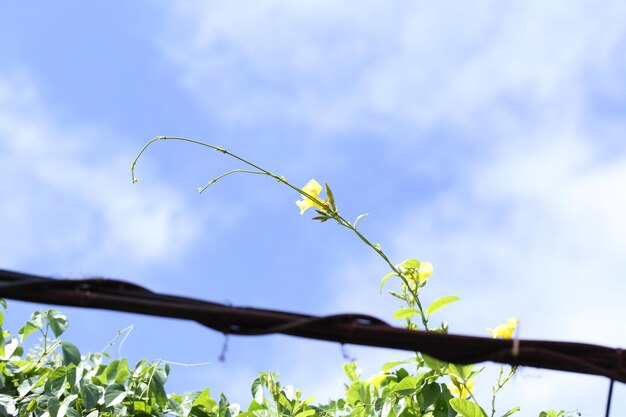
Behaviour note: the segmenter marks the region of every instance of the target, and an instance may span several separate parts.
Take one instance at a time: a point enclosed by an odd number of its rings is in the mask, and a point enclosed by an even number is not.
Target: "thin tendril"
[[[241,173],[266,175],[264,172],[247,170],[241,169],[235,169],[222,174],[219,176],[211,180],[206,186],[198,188],[198,192],[201,193],[205,191],[208,188],[219,180],[229,175],[236,173]]]

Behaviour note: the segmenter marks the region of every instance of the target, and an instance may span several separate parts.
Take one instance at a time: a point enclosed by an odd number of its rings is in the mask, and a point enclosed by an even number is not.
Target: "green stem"
[[[97,355],[103,355],[107,350],[113,346],[119,337],[124,333],[124,337],[120,345],[120,348],[130,333],[134,328],[134,325],[130,325],[123,329],[117,331],[117,335],[99,352],[98,351]]]
[[[467,390],[470,397],[474,402],[475,403],[480,407],[480,405],[477,400],[473,394],[469,389],[466,383],[464,381],[463,384],[466,390]]]
[[[246,173],[251,174],[266,175],[264,172],[247,170],[241,169],[236,169],[224,173],[217,177],[213,179],[205,186],[198,189],[198,192],[201,193],[203,192],[209,187],[219,180],[229,175],[236,173]]]
[[[500,367],[500,369],[496,387],[493,387],[492,401],[491,404],[492,408],[491,417],[494,417],[495,413],[495,405],[496,397],[499,391],[512,377],[515,373],[518,367],[514,366],[509,370],[508,375],[502,380],[502,375],[505,367]]]
[[[305,192],[301,189],[291,184],[282,177],[275,174],[247,160],[220,147],[196,140],[182,137],[157,136],[157,137],[149,141],[141,150],[131,165],[131,177],[133,184],[138,181],[135,175],[135,168],[138,160],[150,145],[157,141],[164,140],[176,140],[201,145],[222,153],[240,161],[258,171],[238,170],[230,171],[221,175],[213,180],[205,187],[201,189],[201,192],[218,180],[235,172],[242,172],[266,175],[282,183],[315,203],[320,207],[324,207],[324,203],[317,198]],[[404,283],[415,299],[420,311],[422,322],[426,330],[428,330],[427,320],[416,292],[412,290],[407,279],[402,274],[391,262],[382,250],[381,250],[373,244],[350,223],[337,212],[333,210],[330,214],[339,224],[353,231],[363,242],[377,253],[398,276]]]
[[[428,330],[428,320],[425,314],[417,293],[417,290],[413,290],[409,284],[408,280],[404,277],[398,268],[394,265],[391,262],[382,250],[381,250],[373,244],[350,223],[347,221],[337,213],[336,218],[340,225],[348,228],[354,232],[364,243],[375,251],[388,265],[391,269],[403,282],[417,304],[425,330]]]

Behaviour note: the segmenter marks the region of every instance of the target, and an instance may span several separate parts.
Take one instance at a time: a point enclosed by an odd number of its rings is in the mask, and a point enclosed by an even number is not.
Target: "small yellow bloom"
[[[487,328],[486,330],[492,334],[493,338],[511,339],[520,321],[516,318],[512,317],[508,318],[505,324],[500,324],[494,329]]]
[[[474,388],[474,382],[471,378],[464,386],[454,375],[450,375],[451,380],[452,378],[453,383],[447,385],[449,389],[457,398],[468,398],[469,394],[473,392]]]
[[[433,273],[433,265],[429,262],[424,261],[426,262],[421,262],[418,269],[418,280],[420,281],[424,281],[428,279]]]
[[[379,389],[383,381],[387,378],[388,374],[384,372],[383,372],[376,374],[367,379],[366,382],[372,385],[377,389]]]
[[[311,179],[302,189],[303,192],[325,203],[327,202],[324,200],[318,195],[322,192],[323,188],[315,179]],[[325,211],[327,208],[315,202],[303,194],[303,199],[295,202],[300,209],[300,214],[302,214],[308,209],[312,207],[316,207],[317,209]]]

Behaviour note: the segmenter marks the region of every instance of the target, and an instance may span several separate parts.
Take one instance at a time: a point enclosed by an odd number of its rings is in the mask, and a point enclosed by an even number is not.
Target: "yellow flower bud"
[[[464,386],[454,375],[450,375],[450,379],[454,382],[448,385],[449,390],[458,398],[468,398],[469,394],[473,392],[474,388],[474,382],[471,378]]]
[[[418,269],[418,277],[419,281],[424,281],[433,274],[433,266],[430,262],[424,261],[426,262],[421,262]]]
[[[382,383],[388,375],[387,373],[383,372],[376,374],[367,379],[366,382],[372,385],[377,389],[379,389]]]

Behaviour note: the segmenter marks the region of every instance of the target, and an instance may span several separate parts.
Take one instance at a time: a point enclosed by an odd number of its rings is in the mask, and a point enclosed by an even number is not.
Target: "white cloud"
[[[561,2],[542,5],[484,3],[443,7],[427,4],[361,3],[358,8],[321,2],[252,4],[242,14],[240,5],[184,2],[175,8],[172,28],[186,27],[185,35],[165,43],[168,56],[181,67],[183,83],[223,122],[248,124],[253,126],[294,124],[320,130],[358,132],[377,129],[389,134],[390,142],[432,142],[419,152],[425,163],[415,163],[414,172],[449,173],[448,181],[431,194],[408,197],[402,217],[389,223],[403,228],[386,236],[394,259],[413,257],[434,261],[436,270],[428,289],[437,296],[455,293],[464,299],[446,315],[457,332],[479,334],[511,315],[521,315],[521,337],[573,340],[623,346],[626,334],[620,321],[625,312],[620,296],[626,289],[621,277],[626,265],[623,256],[626,245],[626,203],[623,111],[602,114],[596,99],[618,100],[623,94],[623,60],[626,37],[626,3],[615,2],[602,4]],[[582,396],[585,382],[565,389],[563,379],[549,375],[538,385],[524,380],[511,391],[531,407],[588,408],[606,395],[603,386]],[[390,305],[376,299],[376,285],[364,285],[358,280],[372,275],[373,266],[348,262],[332,276],[346,288],[327,309],[354,309],[384,315]],[[452,142],[422,134],[446,128],[457,137]],[[451,155],[445,167],[437,155]],[[557,398],[565,403],[545,403],[546,398]]]
[[[397,234],[395,252],[425,258],[434,262],[436,271],[426,294],[444,295],[452,293],[462,296],[462,301],[451,308],[447,316],[453,331],[481,335],[485,326],[493,326],[512,314],[520,317],[522,338],[578,341],[610,346],[624,346],[625,335],[622,318],[626,313],[622,299],[626,286],[622,278],[626,265],[623,255],[626,248],[626,193],[621,185],[626,182],[626,157],[606,162],[597,159],[595,150],[590,141],[573,140],[539,143],[530,148],[511,146],[508,152],[503,152],[438,197],[410,210],[400,222],[405,228]],[[604,398],[606,386],[600,377],[592,385],[568,375],[544,373],[541,398],[537,397],[537,383],[524,378],[512,390],[511,405],[523,397],[526,407],[573,407],[593,413],[600,411],[589,398]],[[350,295],[357,301],[362,295],[356,287]],[[543,400],[546,398],[559,399],[558,403]],[[588,394],[575,393],[584,389]]]
[[[5,267],[38,263],[45,264],[47,272],[52,268],[59,268],[65,273],[70,263],[73,272],[79,272],[81,268],[116,268],[150,262],[174,262],[196,239],[202,218],[193,220],[185,213],[184,200],[178,193],[154,180],[148,185],[132,185],[130,179],[130,163],[134,155],[124,146],[111,146],[109,142],[114,135],[99,127],[63,125],[38,97],[36,86],[26,74],[14,74],[0,77],[0,173],[4,179],[0,184],[0,191],[4,197],[0,203],[0,262]],[[150,164],[145,162],[144,169],[150,171]],[[120,138],[115,143],[124,143]]]
[[[477,122],[493,124],[495,119],[524,115],[530,118],[549,105],[553,115],[576,112],[588,81],[597,78],[619,80],[618,72],[610,72],[611,63],[620,58],[625,31],[622,23],[626,15],[626,7],[618,1],[602,5],[562,2],[535,8],[521,2],[503,9],[496,2],[441,7],[422,2],[418,4],[367,2],[358,6],[345,3],[275,1],[261,4],[248,3],[244,9],[233,3],[182,2],[174,6],[172,25],[164,41],[166,53],[181,69],[184,84],[223,121],[256,124],[277,123],[300,123],[314,129],[357,130],[382,127],[387,131],[395,126],[430,128],[443,124],[474,128]]]
[[[626,265],[623,254],[626,249],[626,192],[621,185],[626,183],[626,156],[615,157],[608,161],[598,157],[598,147],[589,139],[572,135],[549,141],[535,141],[532,146],[515,144],[499,148],[494,157],[455,181],[453,185],[407,209],[398,220],[389,222],[389,227],[402,226],[402,230],[390,231],[386,240],[394,240],[387,253],[396,261],[411,257],[433,261],[436,271],[422,295],[426,301],[445,295],[458,295],[463,298],[433,319],[450,321],[451,332],[486,336],[485,327],[492,327],[514,314],[521,319],[520,334],[522,338],[584,342],[614,347],[624,346],[625,334],[622,321],[626,311],[622,300],[626,287],[623,278]],[[601,414],[608,383],[604,378],[524,368],[511,386],[505,390],[498,409],[522,404],[525,415],[537,415],[541,409],[552,408],[583,411],[585,415]],[[331,311],[364,311],[387,319],[396,306],[390,297],[378,296],[376,283],[368,282],[382,274],[376,263],[349,262],[333,274],[334,285],[351,290],[336,293]],[[369,372],[392,357],[384,352],[375,355],[365,354],[363,364],[370,367]],[[489,387],[496,377],[491,370],[481,381],[479,395],[489,398]],[[341,381],[341,371],[327,372],[330,381]],[[326,393],[327,388],[313,384],[311,389]]]

